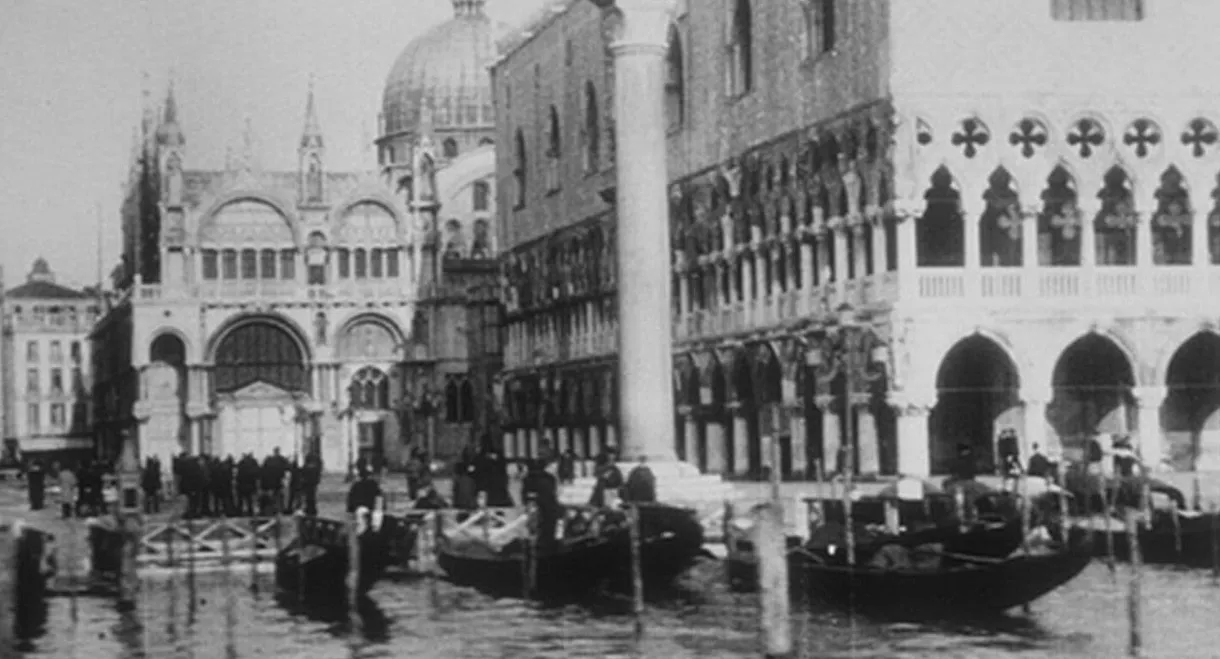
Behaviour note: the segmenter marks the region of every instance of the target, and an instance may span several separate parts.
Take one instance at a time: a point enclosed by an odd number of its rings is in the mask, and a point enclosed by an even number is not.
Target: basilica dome
[[[385,137],[417,130],[426,112],[430,117],[432,128],[441,130],[488,129],[494,124],[491,83],[489,69],[497,54],[495,40],[508,28],[491,20],[484,12],[485,0],[453,0],[454,17],[411,41],[398,56],[388,76],[383,97],[381,135]]]

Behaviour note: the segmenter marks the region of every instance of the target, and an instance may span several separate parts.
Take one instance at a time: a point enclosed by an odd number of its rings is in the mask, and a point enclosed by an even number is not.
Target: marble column
[[[875,475],[880,473],[880,449],[876,421],[871,409],[861,401],[855,401],[854,409],[856,416],[856,438],[858,449],[857,453],[859,461],[857,466],[859,475]]]
[[[585,428],[581,427],[572,427],[570,430],[570,436],[569,441],[574,453],[577,457],[582,459],[588,457],[586,454],[585,433]]]
[[[842,442],[841,418],[837,397],[828,395],[821,395],[816,397],[815,404],[821,409],[824,472],[828,475],[836,473],[839,468],[839,452]]]
[[[527,449],[527,456],[530,458],[538,458],[540,454],[540,435],[539,431],[535,429],[528,430]]]
[[[832,220],[835,260],[835,270],[836,288],[841,291],[845,289],[849,276],[848,230],[844,223],[843,218],[833,218]]]
[[[1143,462],[1151,469],[1159,470],[1161,464],[1166,458],[1159,412],[1168,394],[1168,388],[1164,386],[1146,386],[1135,389],[1138,409],[1138,451]]]
[[[190,455],[199,455],[201,450],[202,438],[201,428],[203,420],[199,417],[189,418],[190,430]]]
[[[516,440],[515,448],[517,457],[520,458],[528,458],[528,431],[522,429],[518,429],[515,434]]]
[[[799,480],[807,478],[808,452],[806,441],[806,435],[804,411],[799,404],[790,408],[788,421],[789,425],[791,453],[791,469],[793,477]]]
[[[732,412],[733,434],[733,475],[746,475],[749,471],[749,430],[747,421],[739,404],[731,405]]]
[[[592,425],[588,428],[591,455],[585,457],[591,458],[595,457],[602,452],[602,443],[600,426]]]
[[[871,243],[870,248],[872,252],[873,274],[882,273],[886,271],[886,257],[887,251],[885,225],[883,220],[871,221]]]
[[[899,294],[899,299],[914,299],[918,293],[918,274],[916,270],[918,260],[917,239],[915,228],[916,220],[913,215],[900,215],[894,219],[896,224],[895,233],[897,245],[897,263]]]
[[[899,475],[921,477],[930,476],[930,453],[928,423],[928,418],[934,403],[912,399],[900,396],[891,396],[887,402],[895,411],[897,430],[898,464]]]
[[[619,364],[631,367],[619,369],[619,423],[622,436],[622,457],[629,460],[643,455],[656,462],[675,461],[672,423],[657,423],[657,419],[671,419],[675,408],[672,386],[672,335],[669,323],[672,300],[670,262],[669,210],[664,93],[668,36],[674,9],[672,0],[616,0],[620,18],[610,46],[614,70],[614,106],[617,161],[631,165],[616,167],[617,232],[616,237],[619,353]]]
[[[557,453],[562,453],[571,447],[568,427],[564,426],[557,429],[556,433],[557,435],[557,440],[556,449]]]
[[[613,422],[606,424],[605,445],[618,448],[621,458],[623,449],[618,442],[618,434],[616,425]]]
[[[705,473],[714,474],[724,474],[727,468],[728,447],[726,443],[726,437],[723,423],[719,421],[707,421],[706,426],[707,464]]]
[[[502,436],[502,449],[503,454],[506,459],[514,459],[519,457],[515,444],[515,436],[513,433],[505,431]]]
[[[698,423],[692,411],[689,410],[684,413],[683,438],[683,443],[685,454],[685,462],[692,465],[699,466],[698,437]]]
[[[1053,392],[1048,388],[1027,389],[1020,390],[1020,395],[1023,405],[1023,417],[1024,427],[1020,444],[1022,456],[1032,456],[1032,448],[1036,443],[1045,454],[1058,454],[1062,451],[1057,436],[1047,433],[1048,426],[1046,413],[1048,403],[1053,397]]]
[[[803,297],[808,297],[811,293],[815,285],[814,246],[812,242],[807,241],[800,243],[801,274],[801,287],[803,290]]]

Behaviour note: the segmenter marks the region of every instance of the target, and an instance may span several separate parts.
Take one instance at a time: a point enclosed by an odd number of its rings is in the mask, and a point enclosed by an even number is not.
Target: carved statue
[[[471,250],[471,258],[480,259],[490,258],[492,254],[490,239],[489,225],[486,219],[477,219],[473,225],[474,232]]]

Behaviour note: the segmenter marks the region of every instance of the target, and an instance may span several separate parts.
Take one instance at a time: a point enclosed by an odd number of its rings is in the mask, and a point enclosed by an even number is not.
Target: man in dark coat
[[[464,451],[462,457],[455,463],[454,470],[453,503],[455,508],[465,510],[473,510],[477,508],[477,494],[479,490],[479,484],[475,474],[476,467],[468,452]]]
[[[1038,477],[1053,480],[1054,476],[1053,466],[1047,456],[1040,451],[1039,445],[1035,443],[1031,448],[1032,452],[1027,467],[1026,473],[1031,477]]]
[[[377,499],[383,495],[379,484],[373,477],[369,469],[366,467],[359,471],[358,478],[349,490],[347,501],[347,509],[349,513],[354,513],[361,507],[365,507],[371,511],[376,509]]]
[[[573,482],[575,478],[575,472],[576,456],[572,448],[570,447],[562,453],[559,459],[557,467],[558,481],[564,484],[569,484]]]
[[[42,509],[44,505],[45,487],[45,473],[40,460],[35,459],[29,465],[27,469],[26,475],[30,508],[35,511]]]
[[[159,512],[161,481],[160,464],[155,456],[147,459],[141,476],[141,484],[144,495],[144,508],[146,514],[154,514]]]
[[[238,463],[237,468],[236,487],[238,498],[238,516],[254,516],[256,511],[255,503],[257,495],[259,474],[259,466],[257,461],[251,453],[247,452]]]
[[[493,449],[489,449],[482,455],[476,470],[476,477],[481,481],[479,489],[487,493],[487,506],[492,507],[514,507],[514,502],[509,489],[509,479],[506,461]]]
[[[605,496],[606,491],[616,492],[622,486],[624,481],[622,473],[616,464],[618,455],[615,449],[611,448],[599,455],[595,472],[596,482],[591,495],[589,505],[596,507],[602,507],[606,505]]]
[[[312,516],[317,516],[317,506],[316,497],[322,474],[322,463],[316,454],[312,453],[306,457],[305,462],[300,471],[300,483],[305,515]]]
[[[558,480],[545,469],[545,463],[541,460],[530,460],[527,467],[528,471],[522,482],[522,496],[525,501],[533,500],[536,504],[538,513],[537,540],[542,545],[554,544],[556,537],[556,529],[563,512],[558,496]]]
[[[413,501],[417,499],[424,487],[430,483],[430,470],[421,449],[417,448],[412,450],[410,458],[405,466],[406,477],[408,492],[408,498]]]
[[[656,482],[655,477],[648,465],[646,456],[640,456],[638,463],[629,473],[623,491],[623,500],[640,503],[651,503],[656,501]]]
[[[284,487],[284,477],[287,470],[287,462],[281,455],[278,447],[274,447],[272,454],[264,460],[261,470],[261,487],[269,508],[267,514],[275,514],[283,509],[284,501],[283,493]]]

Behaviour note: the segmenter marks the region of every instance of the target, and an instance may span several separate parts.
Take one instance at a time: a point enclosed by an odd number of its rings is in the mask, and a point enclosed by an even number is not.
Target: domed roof
[[[494,121],[489,68],[497,55],[495,40],[508,27],[492,21],[483,11],[484,0],[453,0],[455,16],[411,41],[399,55],[388,76],[383,97],[383,136],[418,128],[425,111],[429,112],[432,128],[490,128]]]

